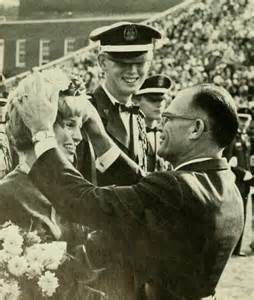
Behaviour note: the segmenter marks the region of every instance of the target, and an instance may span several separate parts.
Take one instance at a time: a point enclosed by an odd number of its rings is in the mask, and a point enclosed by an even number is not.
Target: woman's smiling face
[[[77,116],[73,116],[62,120],[61,124],[57,121],[54,126],[54,130],[57,142],[59,147],[66,156],[66,157],[72,164],[74,161],[75,154],[76,152],[76,148],[82,139],[81,129],[82,125],[82,117]]]

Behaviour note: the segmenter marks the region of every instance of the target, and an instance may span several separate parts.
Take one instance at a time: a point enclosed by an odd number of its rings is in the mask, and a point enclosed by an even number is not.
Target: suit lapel
[[[117,107],[112,104],[112,103],[101,86],[99,86],[95,91],[93,95],[94,101],[96,102],[96,106],[99,114],[101,117],[105,127],[110,136],[112,137],[114,141],[117,141],[117,144],[122,148],[124,147],[127,152],[129,147],[128,143],[128,139],[127,132],[123,123],[120,117],[120,115]]]

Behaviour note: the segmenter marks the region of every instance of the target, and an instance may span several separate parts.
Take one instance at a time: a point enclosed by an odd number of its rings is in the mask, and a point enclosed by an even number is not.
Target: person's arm
[[[96,156],[96,168],[98,172],[97,174],[98,178],[103,178],[104,185],[118,184],[123,185],[128,185],[137,183],[140,178],[145,175],[140,166],[125,154],[112,140],[107,133],[105,129],[102,121],[96,109],[89,101],[84,102],[84,122],[83,129],[89,137]]]
[[[112,186],[103,188],[96,187],[82,177],[82,176],[65,158],[56,148],[52,148],[42,154],[34,164],[30,172],[29,177],[33,182],[50,201],[59,213],[71,221],[77,221],[81,223],[102,228],[107,228],[113,222],[115,225],[123,221],[127,223],[131,222],[135,219],[137,222],[143,212],[143,205],[140,197],[134,186],[124,187],[116,187]]]
[[[35,184],[48,198],[60,213],[70,220],[79,220],[83,223],[104,227],[116,220],[127,222],[130,218],[139,219],[143,212],[143,206],[142,201],[150,196],[143,192],[141,195],[134,186],[124,187],[115,187],[99,188],[84,179],[80,174],[57,150],[52,128],[56,118],[58,98],[55,92],[50,98],[46,95],[42,77],[37,73],[33,79],[24,83],[27,93],[25,97],[19,98],[15,104],[25,124],[31,131],[34,138],[35,146],[35,151],[38,158],[31,170],[30,177]],[[109,140],[105,141],[101,145],[106,148],[102,151],[96,148],[98,155],[106,151],[110,144]]]

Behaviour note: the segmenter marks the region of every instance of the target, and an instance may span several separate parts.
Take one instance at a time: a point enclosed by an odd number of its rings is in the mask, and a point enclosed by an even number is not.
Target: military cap
[[[136,95],[153,94],[164,94],[168,91],[171,86],[172,82],[170,78],[164,75],[153,75],[155,76],[148,77],[144,82],[140,89],[136,92]]]
[[[241,107],[238,107],[237,111],[238,115],[241,114],[247,114],[252,115],[252,111],[249,107],[243,106],[239,106]]]
[[[161,39],[161,34],[158,30],[151,26],[146,25],[137,23],[125,22],[119,22],[109,26],[104,26],[96,29],[91,32],[89,38],[93,41],[99,41],[100,43],[101,50],[105,52],[112,52],[116,53],[123,52],[146,52],[153,49],[153,39]]]

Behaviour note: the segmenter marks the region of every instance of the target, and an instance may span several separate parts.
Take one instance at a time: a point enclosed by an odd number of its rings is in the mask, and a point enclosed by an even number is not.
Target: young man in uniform
[[[136,102],[139,106],[141,111],[144,113],[145,117],[146,128],[148,143],[148,149],[147,170],[150,172],[154,171],[158,171],[167,169],[167,164],[162,159],[158,157],[157,152],[159,145],[161,129],[160,127],[161,115],[165,107],[165,95],[168,91],[171,86],[171,79],[164,75],[155,75],[147,78],[141,87],[140,90],[136,92],[135,97]]]
[[[140,88],[146,77],[150,67],[154,49],[153,40],[162,38],[160,32],[151,26],[126,22],[122,22],[99,28],[93,31],[90,35],[90,40],[100,42],[100,52],[98,58],[98,62],[105,75],[105,80],[98,87],[92,96],[92,101],[98,112],[103,122],[105,129],[112,139],[121,149],[130,158],[140,166],[142,170],[147,171],[147,141],[144,118],[138,107],[133,106],[132,99],[132,95]],[[85,177],[96,180],[99,185],[121,184],[122,185],[128,184],[129,174],[125,174],[117,168],[113,170],[110,164],[105,163],[108,155],[110,162],[115,153],[107,153],[103,160],[103,165],[98,159],[94,165],[94,157],[88,155],[90,151],[84,148],[84,143],[80,147],[78,155],[78,167],[80,171]],[[91,174],[84,173],[89,163],[92,167]]]

